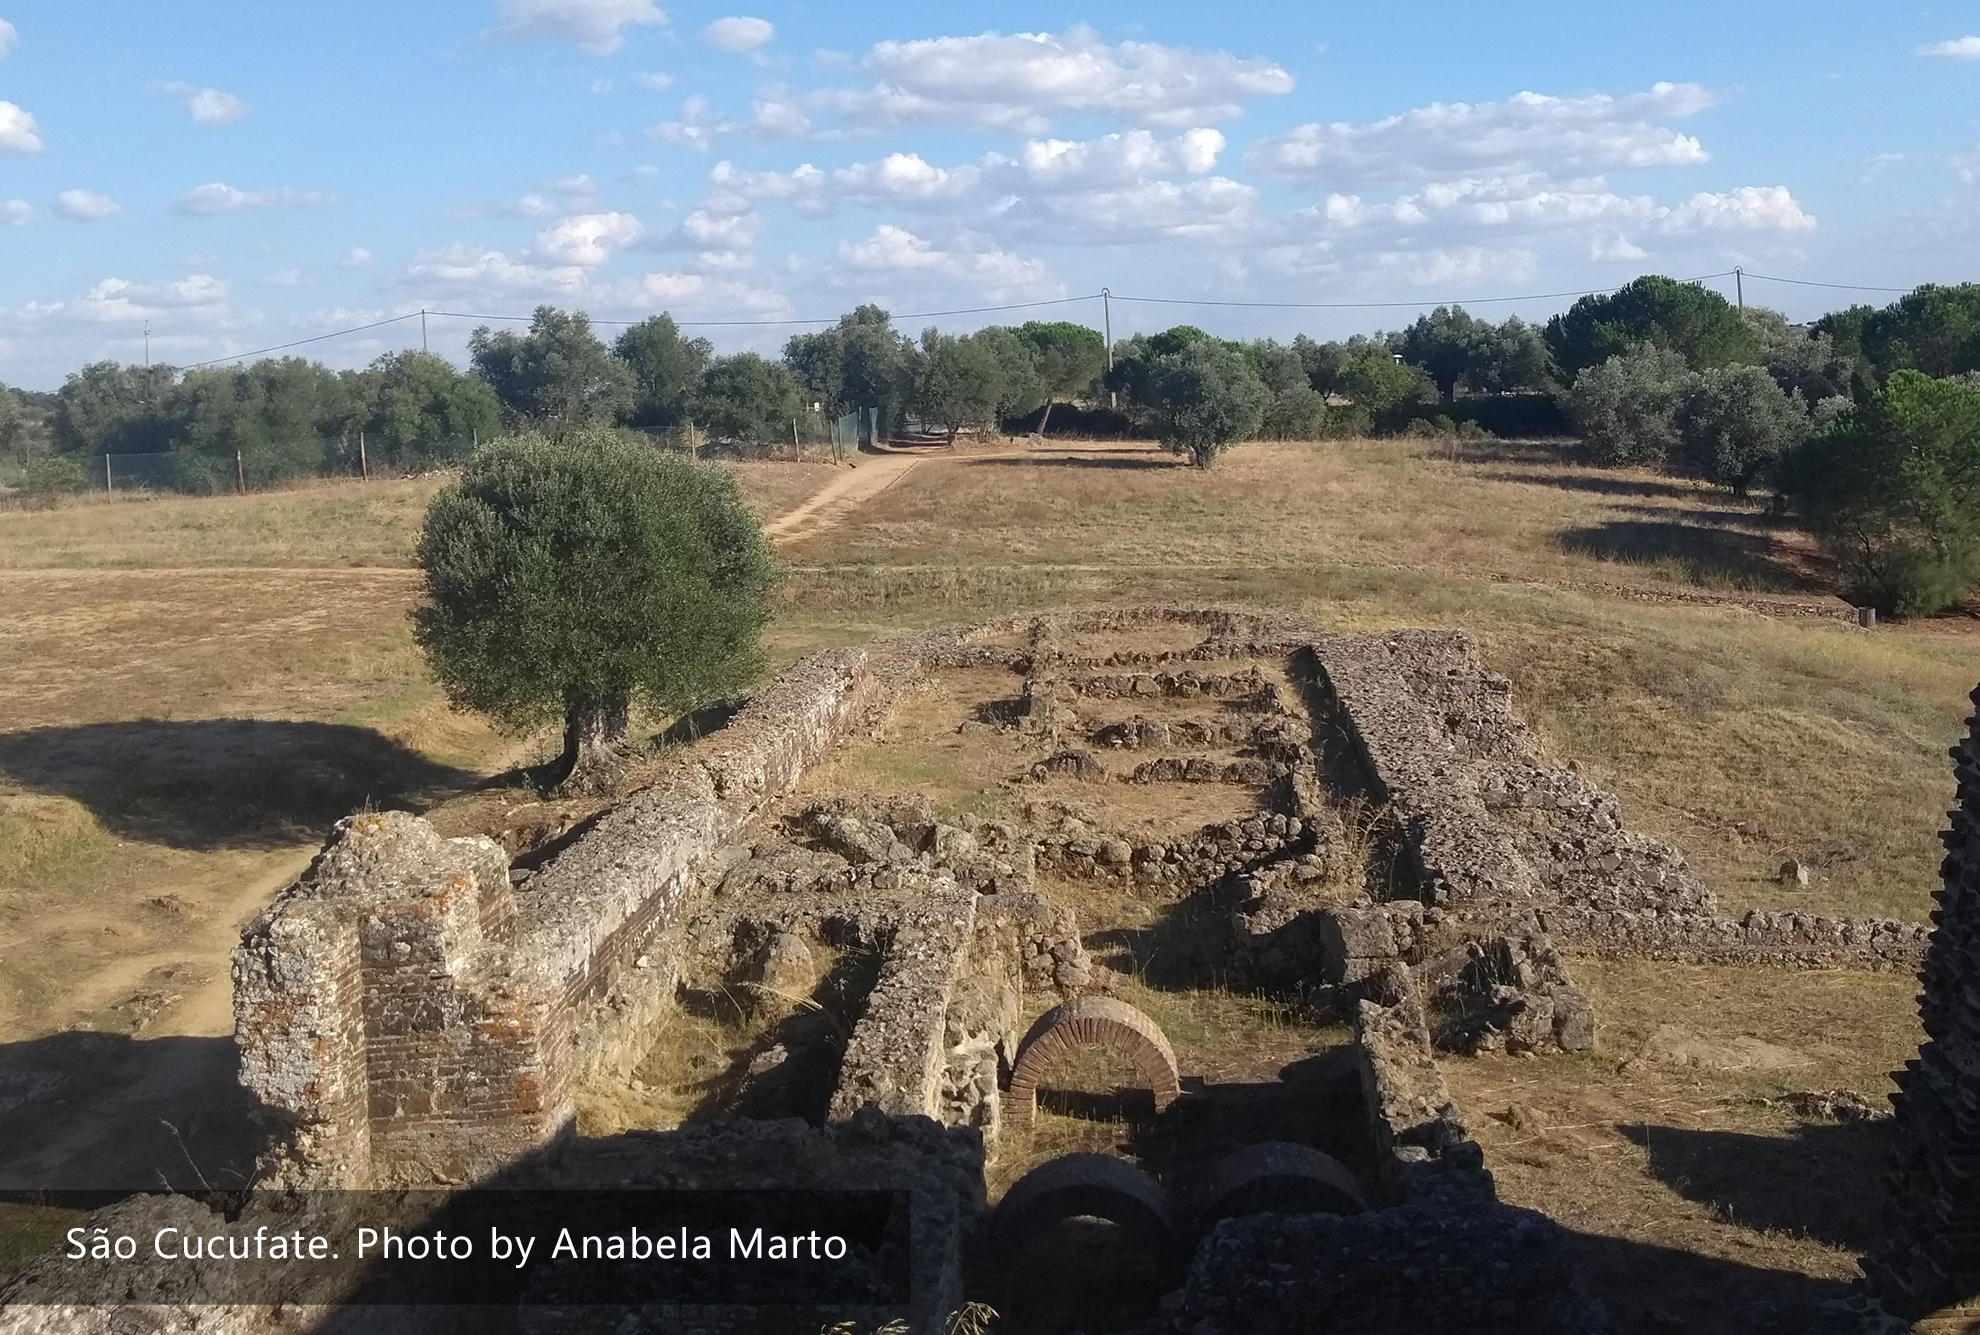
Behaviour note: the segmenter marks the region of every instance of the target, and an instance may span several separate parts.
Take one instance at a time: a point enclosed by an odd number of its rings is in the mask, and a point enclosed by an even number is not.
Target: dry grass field
[[[1620,792],[1629,824],[1683,847],[1727,906],[1924,917],[1934,885],[1953,743],[1980,672],[1980,629],[1960,618],[1860,631],[1833,619],[1828,570],[1805,539],[1718,491],[1644,472],[1579,468],[1542,446],[1356,442],[1249,444],[1202,474],[1144,446],[1088,445],[927,452],[884,486],[791,531],[773,656],[1031,607],[1098,601],[1215,600],[1287,607],[1340,630],[1433,624],[1471,629],[1547,748]],[[434,798],[535,753],[444,707],[407,634],[413,534],[436,479],[320,486],[247,498],[131,500],[0,514],[0,1140],[27,1169],[195,1160],[207,1173],[239,1153],[217,1093],[229,1053],[225,960],[240,923],[301,866],[329,822],[353,806]],[[1821,1287],[1849,1272],[1879,1133],[1803,1123],[1763,1099],[1787,1090],[1847,1086],[1880,1101],[1888,1072],[1917,1041],[1908,979],[1575,963],[1605,1024],[1595,1057],[1451,1062],[1450,1076],[1510,1200],[1543,1205],[1581,1232],[1621,1293],[1649,1247],[1672,1253],[1660,1283]],[[1129,980],[1197,1062],[1274,1034],[1307,1051],[1334,1038],[1246,1002],[1151,989]],[[993,800],[999,760],[932,750],[884,774],[965,810]],[[759,514],[781,515],[835,480],[829,465],[733,465]],[[1048,1109],[1039,1133],[1120,1142],[1103,1118],[1068,1127]],[[1789,855],[1815,868],[1807,888],[1773,879]]]

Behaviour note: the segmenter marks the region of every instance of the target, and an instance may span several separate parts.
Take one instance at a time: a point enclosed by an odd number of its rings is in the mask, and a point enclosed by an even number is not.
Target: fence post
[[[794,416],[792,420],[792,434],[794,449],[798,460],[802,462],[802,444],[799,438],[798,418]]]
[[[114,494],[111,470],[111,457],[107,452],[104,457],[104,467],[106,486],[106,494]]]
[[[244,497],[248,492],[245,485],[244,464],[241,451],[237,450],[236,454],[237,468],[237,482],[239,494]]]
[[[361,479],[368,481],[369,476],[365,432],[360,430],[360,451]]]

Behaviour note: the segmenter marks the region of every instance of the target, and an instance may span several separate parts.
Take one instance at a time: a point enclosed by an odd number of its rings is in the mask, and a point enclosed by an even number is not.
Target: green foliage
[[[1385,431],[1399,429],[1414,407],[1435,392],[1419,370],[1399,361],[1384,343],[1369,339],[1349,340],[1343,361],[1333,380],[1332,392],[1347,397],[1370,421],[1371,429]]]
[[[1839,351],[1834,336],[1819,329],[1802,330],[1790,325],[1783,314],[1756,306],[1745,311],[1743,316],[1759,340],[1758,363],[1765,367],[1784,391],[1798,394],[1808,403],[1849,392],[1858,368],[1854,358]]]
[[[1272,340],[1260,340],[1246,346],[1245,353],[1268,395],[1264,417],[1256,434],[1268,439],[1301,440],[1321,438],[1327,431],[1328,411],[1325,399],[1311,386],[1300,351]]]
[[[1208,467],[1226,446],[1255,435],[1264,420],[1270,395],[1243,353],[1226,344],[1205,338],[1185,341],[1179,349],[1157,355],[1149,366],[1146,383],[1159,441],[1168,449],[1187,454],[1198,467]]]
[[[615,718],[622,737],[628,704],[663,713],[682,713],[745,685],[761,667],[760,633],[768,618],[774,566],[767,542],[728,472],[605,431],[578,430],[558,439],[534,433],[496,441],[473,456],[459,481],[435,496],[417,546],[428,602],[415,613],[415,636],[451,702],[520,732],[563,718],[567,731],[567,766],[576,762],[570,739],[576,722],[599,713]]]
[[[715,359],[701,375],[690,404],[694,422],[714,437],[756,443],[789,442],[794,418],[806,410],[802,389],[787,369],[754,353],[745,352]]]
[[[980,345],[989,353],[997,371],[993,420],[1018,417],[1047,403],[1047,390],[1031,345],[1010,328],[990,325],[969,336],[969,341]]]
[[[23,488],[31,497],[44,499],[81,490],[87,485],[88,480],[82,465],[72,457],[61,455],[51,455],[33,461],[25,468]]]
[[[713,346],[706,338],[685,338],[671,317],[660,313],[626,329],[613,344],[613,354],[631,370],[636,394],[626,424],[648,431],[669,431],[681,424],[686,414],[689,400],[713,356]]]
[[[893,421],[913,388],[906,342],[892,329],[889,313],[876,305],[864,304],[842,317],[833,329],[793,336],[785,345],[784,361],[806,393],[833,415],[879,406],[884,420]]]
[[[1554,317],[1547,326],[1546,341],[1561,374],[1572,377],[1642,342],[1677,353],[1693,371],[1757,359],[1760,339],[1734,306],[1713,290],[1656,275],[1647,275],[1611,294],[1583,296],[1565,314]]]
[[[923,337],[912,401],[916,414],[945,428],[952,443],[961,427],[982,425],[996,418],[1001,390],[1001,370],[993,345],[974,338],[959,338],[930,330]]]
[[[57,447],[70,454],[137,453],[154,452],[168,447],[170,428],[162,410],[176,378],[172,368],[161,365],[145,368],[106,361],[91,364],[69,375],[56,396],[52,430]]]
[[[1949,286],[1924,284],[1882,310],[1865,314],[1860,323],[1860,342],[1863,357],[1882,378],[1900,369],[1915,369],[1937,378],[1980,369],[1980,284],[1966,283]]]
[[[1667,459],[1679,442],[1677,410],[1688,389],[1689,376],[1683,356],[1662,347],[1645,343],[1581,371],[1569,394],[1569,414],[1593,462],[1614,465]]]
[[[469,338],[469,349],[474,371],[489,383],[513,419],[558,436],[588,427],[615,425],[634,409],[635,377],[627,363],[613,356],[592,330],[588,316],[581,312],[563,312],[547,305],[536,307],[527,333],[478,327]]]
[[[1692,378],[1678,412],[1680,444],[1677,460],[1690,471],[1744,496],[1755,481],[1808,436],[1810,421],[1806,405],[1798,393],[1785,393],[1764,368],[1738,365],[1711,369]]]
[[[1031,352],[1034,366],[1048,410],[1039,427],[1041,434],[1050,418],[1050,401],[1054,399],[1080,399],[1089,396],[1098,384],[1106,369],[1106,342],[1098,331],[1082,325],[1061,321],[1049,322],[1029,321],[1013,331]]]
[[[326,441],[338,439],[348,430],[354,438],[363,405],[352,397],[351,384],[317,363],[295,357],[263,360],[242,368],[212,368],[189,372],[166,398],[172,447],[198,456],[212,465],[201,471],[209,490],[232,486],[235,454],[239,454],[248,473],[259,482],[270,482],[317,473],[323,464]]]
[[[1406,362],[1427,373],[1445,402],[1453,401],[1460,386],[1481,394],[1550,389],[1554,382],[1551,359],[1539,332],[1514,316],[1498,326],[1470,315],[1460,307],[1441,306],[1419,318],[1404,330],[1396,347]]]
[[[466,455],[476,441],[492,440],[500,431],[501,405],[492,388],[480,377],[464,374],[442,357],[424,352],[408,351],[383,355],[368,368],[363,385],[370,403],[363,427],[368,455],[375,461],[405,470],[430,468]]]
[[[1786,481],[1800,509],[1840,566],[1860,601],[1900,614],[1929,614],[1951,605],[1980,582],[1980,386],[1898,369],[1881,390],[1842,415],[1790,458]]]

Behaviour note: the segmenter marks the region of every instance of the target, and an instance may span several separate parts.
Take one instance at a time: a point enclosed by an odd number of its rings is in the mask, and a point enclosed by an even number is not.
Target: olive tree
[[[1644,343],[1580,371],[1568,396],[1568,412],[1593,462],[1612,465],[1669,459],[1680,440],[1676,413],[1689,388],[1689,376],[1683,356],[1666,349]]]
[[[417,547],[427,602],[414,613],[415,637],[450,701],[518,733],[561,720],[565,742],[554,779],[569,792],[608,788],[619,769],[633,707],[678,714],[738,689],[757,673],[774,571],[769,546],[728,473],[608,432],[588,429],[555,440],[535,433],[503,439],[474,454],[458,481],[434,497]]]
[[[929,330],[923,337],[911,402],[918,415],[945,428],[952,446],[961,427],[983,425],[995,418],[1002,393],[1002,369],[994,346],[976,338],[961,338]]]
[[[1226,446],[1255,435],[1264,421],[1270,394],[1241,348],[1204,337],[1156,357],[1148,364],[1145,392],[1154,416],[1157,436],[1165,448],[1189,455],[1195,466],[1206,469]]]
[[[1678,411],[1680,446],[1678,460],[1685,468],[1744,497],[1754,481],[1809,435],[1810,416],[1799,393],[1785,393],[1765,368],[1745,364],[1711,369],[1693,378]]]

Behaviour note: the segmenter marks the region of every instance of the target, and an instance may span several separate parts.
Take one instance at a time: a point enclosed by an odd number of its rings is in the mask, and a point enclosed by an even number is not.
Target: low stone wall
[[[236,1025],[244,1081],[263,1107],[268,1139],[262,1175],[285,1185],[358,1187],[470,1182],[569,1130],[572,1087],[585,1076],[636,1061],[644,1031],[672,1000],[680,952],[671,945],[685,908],[703,893],[708,860],[769,801],[784,793],[847,732],[874,721],[921,665],[911,653],[874,661],[860,651],[831,651],[805,660],[756,697],[711,741],[682,752],[658,782],[615,808],[515,892],[504,853],[488,840],[441,840],[423,820],[403,813],[365,813],[341,823],[312,868],[249,926],[235,958]]]
[[[1483,1158],[1437,1065],[1417,986],[1407,970],[1393,965],[1370,989],[1372,995],[1357,1003],[1354,1016],[1354,1044],[1368,1122],[1374,1143],[1377,1180],[1383,1195],[1392,1202],[1457,1196],[1487,1200],[1494,1198],[1490,1175],[1483,1169]]]

